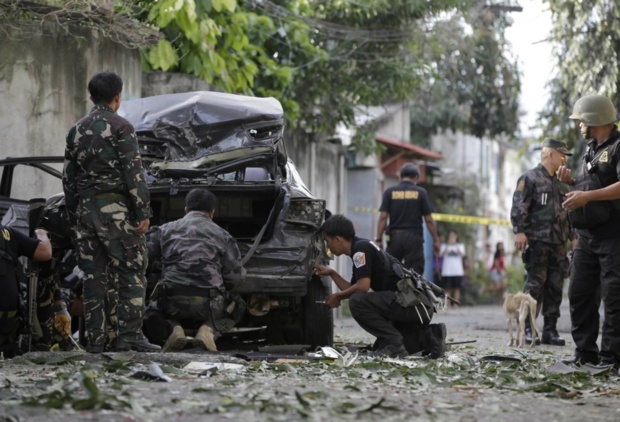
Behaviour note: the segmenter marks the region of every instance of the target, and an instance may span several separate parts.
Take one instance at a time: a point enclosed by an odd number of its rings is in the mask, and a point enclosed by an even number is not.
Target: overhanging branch
[[[30,1],[16,0],[1,0],[0,5],[0,31],[5,32],[8,36],[22,39],[41,34],[43,24],[53,22],[62,27],[68,34],[72,33],[71,29],[75,27],[92,29],[96,31],[105,37],[129,48],[138,48],[156,44],[162,35],[158,30],[134,19],[130,15],[120,14],[104,8],[88,3],[67,4],[67,7],[59,7]]]

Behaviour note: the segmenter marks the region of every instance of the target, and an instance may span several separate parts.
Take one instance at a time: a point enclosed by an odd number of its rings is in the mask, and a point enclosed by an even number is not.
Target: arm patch
[[[353,257],[352,259],[355,267],[358,268],[362,267],[366,264],[366,260],[365,253],[363,252],[356,252]]]

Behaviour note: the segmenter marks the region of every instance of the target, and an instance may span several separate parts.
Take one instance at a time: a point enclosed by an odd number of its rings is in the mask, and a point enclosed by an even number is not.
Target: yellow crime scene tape
[[[512,226],[511,222],[507,220],[493,218],[463,215],[433,213],[431,213],[433,219],[437,221],[467,224],[490,225],[495,225]],[[351,207],[351,211],[374,213],[379,213],[378,209],[359,207]]]

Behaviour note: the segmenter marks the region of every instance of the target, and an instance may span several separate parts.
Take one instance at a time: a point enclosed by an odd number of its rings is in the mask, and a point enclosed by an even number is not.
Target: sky
[[[535,123],[537,113],[543,109],[548,97],[548,92],[545,86],[554,71],[551,53],[551,42],[545,41],[548,37],[551,25],[551,15],[548,10],[548,6],[543,4],[542,0],[518,0],[519,5],[523,7],[523,12],[510,12],[514,23],[506,32],[506,37],[511,44],[513,53],[517,56],[522,73],[522,90],[520,100],[520,108],[526,114],[521,117],[521,131],[524,136],[540,134],[530,129]]]

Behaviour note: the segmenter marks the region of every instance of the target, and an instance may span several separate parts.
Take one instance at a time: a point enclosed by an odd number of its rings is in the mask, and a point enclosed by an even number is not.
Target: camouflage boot
[[[181,351],[185,346],[187,342],[187,338],[186,337],[182,326],[176,325],[173,330],[163,347],[163,352],[170,352]]]
[[[203,324],[199,329],[193,341],[194,347],[199,347],[211,351],[218,351],[215,343],[215,338],[214,333],[212,328],[206,324]]]

